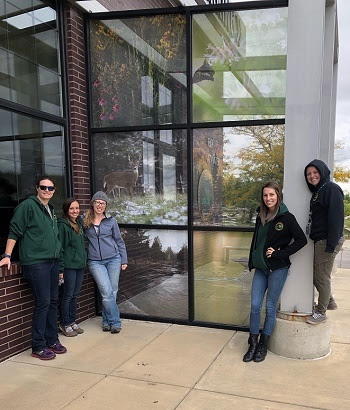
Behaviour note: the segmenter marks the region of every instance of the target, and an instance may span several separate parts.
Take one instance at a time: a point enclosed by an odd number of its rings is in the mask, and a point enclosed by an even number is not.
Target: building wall
[[[67,130],[71,143],[71,157],[73,165],[72,174],[74,191],[73,195],[80,203],[83,210],[88,207],[90,198],[90,179],[88,143],[85,61],[83,18],[81,13],[68,4],[65,12],[67,60],[68,74],[69,125]],[[34,304],[31,291],[27,283],[22,277],[19,264],[13,264],[8,272],[6,267],[0,267],[0,361],[4,360],[31,347],[31,323]],[[77,321],[80,322],[89,318],[95,316],[95,293],[94,282],[89,272],[86,269],[83,283],[78,302],[77,315]]]

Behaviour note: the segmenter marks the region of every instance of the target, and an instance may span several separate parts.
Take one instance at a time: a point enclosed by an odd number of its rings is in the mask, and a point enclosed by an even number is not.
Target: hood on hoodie
[[[318,187],[322,185],[324,183],[330,181],[330,170],[326,164],[321,160],[317,159],[315,159],[309,163],[305,168],[304,171],[304,175],[305,179],[310,191],[313,192],[317,191]],[[307,181],[306,171],[308,167],[313,166],[314,166],[318,171],[320,174],[320,180],[319,185],[315,186],[311,184]]]

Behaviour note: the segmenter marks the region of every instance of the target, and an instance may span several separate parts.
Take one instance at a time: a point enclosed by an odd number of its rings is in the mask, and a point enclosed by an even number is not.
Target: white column
[[[338,51],[337,47],[338,41],[337,36],[335,39],[336,27],[336,6],[334,2],[327,2],[327,6],[325,12],[324,54],[323,65],[322,103],[321,114],[321,123],[320,154],[319,158],[325,162],[333,172],[334,154],[335,122],[336,95],[337,84],[337,63]]]
[[[301,227],[305,229],[307,221],[309,208],[310,192],[305,182],[303,171],[307,163],[320,155],[322,97],[323,85],[323,71],[326,0],[289,0],[288,15],[286,114],[285,154],[284,179],[284,200],[288,208],[296,217]],[[312,280],[313,270],[313,246],[310,240],[308,245],[291,258],[292,265],[289,276],[281,296],[281,310],[289,312],[312,312],[313,286]]]

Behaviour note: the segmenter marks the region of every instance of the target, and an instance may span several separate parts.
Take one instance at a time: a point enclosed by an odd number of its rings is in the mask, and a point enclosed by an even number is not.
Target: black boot
[[[244,356],[243,359],[244,362],[249,362],[253,360],[258,344],[258,334],[250,334],[248,341],[249,346],[248,350]]]
[[[262,333],[260,337],[259,343],[254,356],[254,362],[261,362],[265,360],[265,357],[267,353],[267,349],[269,338],[271,336],[266,335]]]

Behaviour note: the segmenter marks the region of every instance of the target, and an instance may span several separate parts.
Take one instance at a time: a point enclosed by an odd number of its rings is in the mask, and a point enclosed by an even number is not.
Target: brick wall
[[[68,79],[69,101],[69,109],[70,125],[68,128],[71,139],[71,148],[73,176],[73,188],[74,196],[80,203],[81,209],[86,210],[89,205],[91,196],[90,189],[89,144],[88,135],[87,97],[85,63],[84,25],[82,13],[68,3],[66,3],[65,17],[66,27]],[[95,315],[95,299],[94,282],[90,274],[86,270],[79,300],[77,312],[79,319],[85,319]]]
[[[69,129],[71,140],[73,171],[74,195],[80,202],[82,207],[86,209],[88,207],[90,199],[90,181],[89,158],[88,124],[87,109],[85,59],[83,15],[73,7],[67,4],[66,14],[65,18],[66,22],[67,50],[68,79],[69,99],[70,126]]]
[[[30,347],[31,345],[31,338],[30,331],[33,306],[33,300],[31,292],[28,286],[20,273],[20,265],[14,264],[9,272],[5,267],[0,268],[0,361],[5,359]]]

